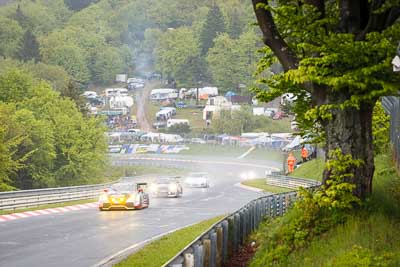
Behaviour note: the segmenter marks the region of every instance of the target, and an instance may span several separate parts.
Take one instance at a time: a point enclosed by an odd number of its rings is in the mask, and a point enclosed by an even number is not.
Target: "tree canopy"
[[[354,194],[363,199],[371,192],[372,178],[374,170],[372,128],[371,124],[373,107],[380,96],[393,94],[398,91],[399,77],[393,73],[391,63],[400,35],[400,28],[398,20],[400,8],[397,1],[276,1],[274,5],[267,1],[252,0],[259,27],[263,33],[263,40],[266,46],[265,55],[259,66],[259,71],[263,72],[277,59],[282,65],[285,72],[271,76],[269,79],[261,79],[260,83],[268,85],[270,90],[266,91],[261,87],[255,91],[260,99],[268,100],[285,92],[291,92],[297,96],[297,119],[305,126],[312,126],[320,139],[324,141],[328,160],[335,160],[335,151],[340,150],[344,155],[348,155],[362,163],[346,169],[345,180],[355,185]],[[324,181],[327,186],[332,172],[327,169],[324,173]]]
[[[104,130],[101,120],[94,118],[86,118],[79,111],[75,103],[69,99],[61,97],[48,83],[37,80],[20,70],[12,69],[0,75],[0,149],[1,153],[0,160],[0,190],[8,190],[13,188],[24,189],[38,188],[51,186],[74,185],[100,181],[99,176],[103,169],[105,163],[106,149],[106,143],[104,139]]]

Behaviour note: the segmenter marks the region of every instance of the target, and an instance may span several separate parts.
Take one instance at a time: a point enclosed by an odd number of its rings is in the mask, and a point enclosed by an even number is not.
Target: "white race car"
[[[189,186],[190,187],[194,187],[207,188],[210,186],[209,181],[209,174],[206,172],[194,172],[192,173],[191,173],[186,177],[184,181],[185,185]]]

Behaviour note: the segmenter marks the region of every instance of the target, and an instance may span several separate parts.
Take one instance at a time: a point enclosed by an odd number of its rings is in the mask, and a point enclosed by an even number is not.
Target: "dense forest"
[[[101,0],[21,0],[3,2],[0,6],[0,121],[0,190],[25,189],[90,183],[102,181],[101,175],[106,165],[106,145],[103,134],[104,130],[101,119],[87,118],[84,105],[79,96],[85,89],[113,85],[116,73],[143,76],[159,71],[166,80],[175,81],[178,87],[194,87],[200,85],[216,85],[223,91],[232,90],[248,94],[247,88],[252,85],[252,76],[259,57],[257,51],[261,46],[258,29],[252,25],[254,18],[251,3],[237,0],[203,0],[192,2],[184,0]]]
[[[239,90],[252,84],[252,75],[255,70],[255,64],[258,60],[257,49],[261,45],[260,38],[256,33],[257,28],[251,24],[254,20],[251,3],[236,0],[224,1],[204,0],[193,3],[181,0],[162,1],[152,0],[143,1],[121,0],[86,1],[72,0],[39,0],[35,1],[23,0],[0,7],[0,34],[5,41],[0,44],[1,68],[18,67],[28,71],[38,78],[48,80],[56,89],[60,90],[67,85],[70,78],[84,87],[90,84],[107,85],[112,83],[117,73],[127,73],[131,75],[144,75],[156,71],[161,72],[166,79],[175,80],[178,86],[193,87],[199,84],[213,84],[224,90]]]

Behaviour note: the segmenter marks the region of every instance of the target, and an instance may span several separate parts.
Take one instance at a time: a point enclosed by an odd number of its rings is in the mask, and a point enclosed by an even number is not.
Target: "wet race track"
[[[240,173],[247,171],[255,171],[258,177],[262,177],[267,167],[276,167],[280,165],[272,162],[258,163],[258,167],[227,160],[202,163],[200,159],[196,159],[197,163],[191,162],[190,169],[194,171],[207,171],[210,175],[211,188],[183,188],[183,196],[179,198],[156,198],[150,197],[150,205],[148,209],[133,211],[109,211],[101,212],[95,207],[79,210],[18,219],[10,221],[0,222],[0,266],[97,266],[108,261],[112,256],[130,247],[130,251],[139,247],[147,240],[172,230],[220,215],[227,214],[234,211],[253,199],[264,194],[236,186],[241,181]],[[160,164],[168,164],[168,161],[159,159]],[[173,164],[188,164],[177,160]],[[124,158],[124,162],[128,162],[135,159]]]

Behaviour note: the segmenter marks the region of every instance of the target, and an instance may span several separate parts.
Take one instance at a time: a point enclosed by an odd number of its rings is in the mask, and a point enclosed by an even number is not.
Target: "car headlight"
[[[248,179],[255,179],[257,175],[256,174],[254,171],[249,171],[248,174]]]
[[[175,184],[170,184],[168,187],[169,191],[176,191],[177,189],[177,185]]]
[[[150,189],[151,192],[156,192],[158,189],[158,185],[156,184],[152,184],[149,189]]]

